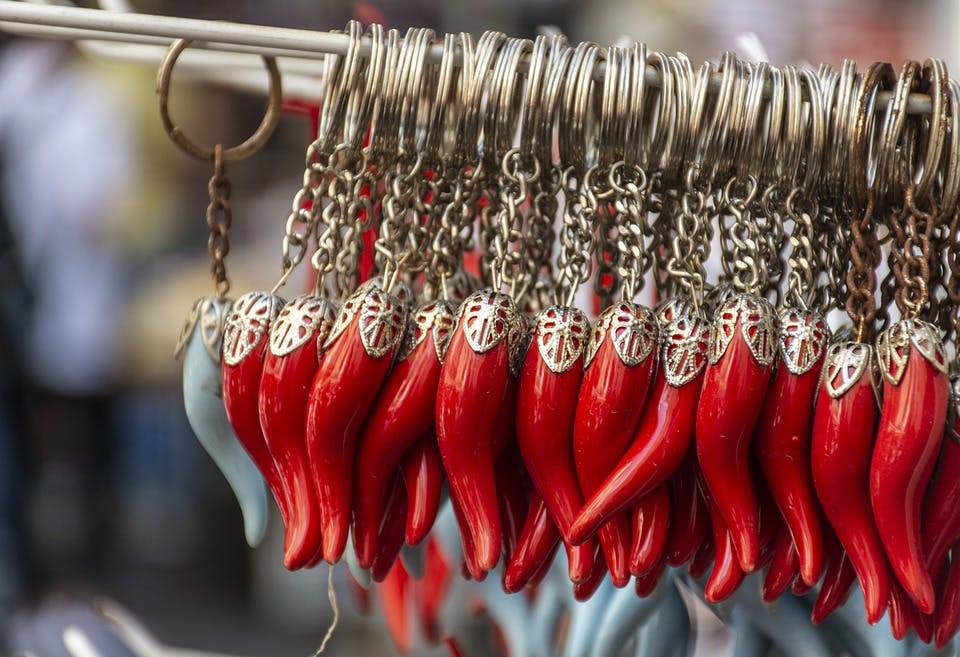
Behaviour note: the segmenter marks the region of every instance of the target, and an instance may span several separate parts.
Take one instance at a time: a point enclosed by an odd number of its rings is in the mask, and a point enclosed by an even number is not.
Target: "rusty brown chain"
[[[874,321],[877,311],[876,302],[874,297],[877,281],[875,268],[880,261],[880,246],[876,235],[874,221],[874,201],[871,195],[862,210],[851,215],[850,226],[851,241],[849,250],[850,266],[847,271],[846,280],[848,294],[845,304],[846,310],[854,326],[857,338],[860,342],[872,339]]]
[[[949,271],[949,277],[946,281],[946,300],[941,304],[939,325],[947,337],[956,340],[960,335],[960,281],[960,210],[955,210],[952,215],[948,227],[948,232],[944,240],[946,267]]]
[[[226,272],[225,259],[229,253],[230,245],[228,234],[232,223],[232,211],[230,200],[232,186],[226,174],[222,145],[218,144],[214,148],[214,172],[208,184],[209,203],[206,210],[206,221],[209,229],[208,248],[212,260],[211,271],[217,297],[223,299],[229,291],[230,283]]]
[[[933,231],[938,219],[938,210],[933,203],[929,212],[921,210],[917,205],[914,187],[905,190],[903,207],[898,211],[891,212],[888,220],[894,244],[891,250],[891,269],[897,283],[894,299],[902,315],[909,317],[918,317],[929,302]]]

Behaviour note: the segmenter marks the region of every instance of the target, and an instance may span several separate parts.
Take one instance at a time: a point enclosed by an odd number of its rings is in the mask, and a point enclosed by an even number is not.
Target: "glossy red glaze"
[[[222,393],[227,416],[237,438],[260,472],[271,491],[285,525],[291,525],[293,514],[288,501],[285,478],[281,473],[269,450],[261,427],[259,411],[259,392],[265,356],[269,341],[265,336],[260,345],[235,366],[222,362]]]
[[[533,346],[527,352],[519,380],[516,415],[517,441],[526,467],[534,487],[545,503],[555,524],[563,535],[569,533],[572,522],[583,501],[573,461],[572,446],[572,431],[576,402],[583,373],[582,356],[578,356],[572,366],[561,374],[554,373],[542,359],[539,349]],[[594,541],[585,541],[582,546],[566,543],[571,581],[578,582],[586,580],[594,569]],[[536,332],[532,340],[535,346],[539,337]]]
[[[353,477],[357,436],[375,400],[393,359],[393,351],[375,359],[367,354],[361,341],[358,325],[360,312],[325,351],[317,369],[310,391],[306,419],[306,440],[307,452],[313,473],[323,533],[323,559],[332,564],[340,560],[349,534],[352,509]]]
[[[873,519],[869,496],[869,469],[878,412],[868,366],[856,382],[838,399],[832,398],[823,384],[819,388],[811,445],[811,464],[814,483],[820,504],[833,530],[839,539],[857,574],[864,596],[868,622],[875,623],[882,617],[889,595],[888,565]]]
[[[632,540],[630,556],[630,572],[638,578],[652,569],[659,562],[666,564],[665,548],[669,531],[670,515],[671,511],[669,487],[665,481],[639,500],[630,512],[633,518],[632,529]]]
[[[430,428],[403,458],[401,463],[408,499],[408,508],[405,532],[405,541],[407,545],[418,545],[431,531],[439,509],[444,478],[443,466],[437,445],[434,431]]]
[[[599,587],[607,573],[605,562],[601,555],[595,554],[592,560],[592,567],[588,572],[586,577],[582,580],[573,584],[573,592],[575,600],[582,602],[589,600]],[[594,551],[599,553],[599,548]]]
[[[493,429],[492,440],[492,452],[495,460],[499,459],[505,449],[516,440],[516,418],[518,379],[512,373],[508,377]]]
[[[689,574],[695,579],[699,579],[703,577],[713,564],[715,555],[715,549],[713,536],[711,527],[704,537],[694,554],[689,563],[688,570]]]
[[[945,563],[949,548],[960,539],[960,492],[960,443],[951,437],[944,438],[934,476],[924,499],[921,526],[928,573],[939,573]],[[960,431],[960,417],[954,421],[953,432]]]
[[[550,516],[545,504],[539,495],[535,490],[531,492],[528,511],[516,548],[506,566],[503,578],[503,587],[506,592],[511,593],[517,592],[527,585],[544,563],[552,560],[560,542],[560,536]]]
[[[757,498],[750,472],[748,455],[751,437],[759,416],[770,381],[772,367],[762,367],[755,359],[741,333],[738,319],[731,341],[717,363],[707,365],[697,409],[695,434],[701,472],[718,509],[730,531],[741,569],[747,573],[755,570],[759,561],[759,518]]]
[[[641,598],[646,597],[653,593],[661,579],[666,568],[666,562],[664,558],[659,558],[650,569],[641,575],[636,577],[635,586],[636,594]]]
[[[704,595],[707,602],[714,603],[727,599],[737,590],[745,578],[746,574],[740,566],[736,553],[732,532],[728,530],[721,512],[719,508],[707,491],[703,490],[703,494],[709,508],[715,554],[713,567],[704,588]]]
[[[472,536],[462,510],[457,502],[451,497],[450,501],[456,518],[461,539],[462,549],[462,554],[461,573],[465,579],[473,579],[476,581],[482,581],[486,578],[487,571],[482,568],[477,561],[476,550]]]
[[[364,568],[369,567],[376,549],[377,529],[384,505],[384,497],[391,478],[401,459],[433,424],[441,365],[437,355],[431,330],[405,359],[396,363],[388,375],[364,423],[357,442],[353,497],[353,536],[358,562]]]
[[[397,560],[403,545],[403,537],[407,511],[407,495],[401,472],[393,476],[389,494],[389,499],[381,519],[375,553],[370,566],[371,575],[374,581],[381,582],[388,574]]]
[[[810,620],[815,624],[819,624],[838,608],[844,604],[849,596],[856,579],[856,573],[840,542],[831,532],[825,538],[825,558],[826,562],[822,585],[815,601]]]
[[[823,567],[823,552],[819,511],[810,468],[810,442],[820,365],[820,361],[812,369],[801,375],[793,374],[782,362],[776,372],[766,397],[753,439],[766,484],[792,534],[800,560],[800,571],[805,581],[812,585],[818,581]]]
[[[941,648],[949,642],[960,628],[960,557],[960,545],[954,545],[953,550],[955,556],[951,558],[945,581],[937,603],[935,618],[934,642],[937,648]]]
[[[671,516],[665,552],[668,564],[677,567],[689,561],[693,556],[709,531],[709,521],[708,512],[699,491],[697,480],[698,464],[695,445],[691,445],[686,455],[680,465],[668,481],[671,495]]]
[[[762,599],[767,602],[772,602],[777,599],[788,589],[799,574],[799,560],[792,536],[787,525],[783,524],[778,530],[774,542],[772,559],[763,581],[761,593]]]
[[[287,568],[294,569],[303,567],[318,553],[321,540],[321,524],[304,439],[306,406],[311,384],[318,364],[316,339],[311,339],[287,355],[277,356],[267,350],[260,385],[258,403],[261,428],[271,454],[283,478],[291,514],[285,546],[284,562]]]
[[[940,449],[946,418],[949,389],[948,376],[933,366],[914,345],[909,345],[910,355],[899,384],[895,387],[885,380],[883,402],[870,469],[870,496],[877,529],[892,570],[907,593],[922,613],[932,613],[935,606],[935,594],[924,556],[920,523],[923,499]]]
[[[900,640],[909,632],[911,624],[910,609],[912,604],[908,596],[900,586],[895,578],[890,584],[890,592],[887,606],[889,610],[889,618],[891,633],[895,639]]]
[[[621,359],[611,339],[604,337],[591,363],[586,369],[576,404],[573,438],[574,461],[580,486],[585,498],[591,496],[617,464],[631,443],[650,388],[657,361],[657,350],[653,349],[641,363],[630,367]],[[613,583],[620,588],[629,582],[630,573],[628,555],[631,539],[631,522],[629,513],[621,512],[600,527],[597,533]]]
[[[396,649],[402,653],[408,653],[412,649],[413,638],[409,618],[408,604],[412,581],[400,560],[396,560],[393,567],[383,581],[376,587],[382,611],[387,628]]]
[[[501,544],[501,531],[494,470],[495,459],[492,448],[493,428],[509,375],[508,370],[509,355],[507,340],[502,341],[484,354],[475,353],[466,340],[461,321],[452,336],[441,373],[436,402],[436,424],[438,444],[447,476],[451,498],[456,501],[462,513],[462,534],[469,532],[474,547],[476,567],[488,572],[495,566],[500,556]]]
[[[575,543],[588,539],[606,522],[619,512],[626,509],[667,479],[679,466],[687,452],[693,437],[694,421],[703,377],[703,373],[679,388],[669,385],[662,371],[657,371],[650,395],[643,412],[633,441],[628,450],[590,498],[578,515],[569,535],[569,540]]]
[[[518,449],[514,443],[507,446],[496,465],[496,478],[503,539],[502,553],[504,561],[509,562],[518,543],[528,510],[528,497],[530,486]]]

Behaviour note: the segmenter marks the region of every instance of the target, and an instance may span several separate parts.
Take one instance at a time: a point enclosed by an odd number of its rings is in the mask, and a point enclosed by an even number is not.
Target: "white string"
[[[317,657],[323,653],[337,626],[339,618],[339,610],[336,596],[333,584],[333,575],[334,565],[328,565],[328,597],[333,613],[333,618],[319,647],[312,656]]]

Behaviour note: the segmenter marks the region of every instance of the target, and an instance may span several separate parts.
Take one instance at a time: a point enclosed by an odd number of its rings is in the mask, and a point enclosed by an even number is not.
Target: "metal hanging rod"
[[[127,13],[63,6],[40,5],[12,0],[0,0],[0,30],[45,38],[55,38],[71,40],[91,39],[137,43],[155,43],[183,38],[194,40],[193,47],[211,50],[319,60],[328,54],[345,54],[349,45],[349,36],[337,33],[134,13]],[[911,114],[930,114],[931,101],[928,95],[916,93],[909,96],[906,111]],[[660,86],[658,70],[648,66],[646,70],[646,82],[653,86]],[[879,92],[875,106],[876,111],[883,111],[889,102],[890,92]],[[438,44],[431,49],[430,57],[439,61],[443,48]],[[721,76],[715,75],[709,83],[713,92],[719,88]],[[369,53],[369,42],[361,46],[361,54]],[[603,76],[602,62],[594,75]]]

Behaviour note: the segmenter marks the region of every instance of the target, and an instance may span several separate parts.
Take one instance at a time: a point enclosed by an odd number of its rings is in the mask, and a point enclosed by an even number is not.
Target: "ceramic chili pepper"
[[[377,531],[385,502],[385,495],[393,473],[404,456],[433,424],[441,366],[455,320],[453,307],[438,300],[421,307],[414,313],[396,364],[388,375],[364,423],[357,442],[353,498],[353,537],[359,562],[364,567],[369,567],[376,549]]]
[[[371,574],[375,582],[382,582],[391,570],[395,562],[399,562],[398,557],[404,544],[403,537],[406,520],[407,506],[407,496],[402,474],[398,472],[392,478],[387,504],[379,524],[376,548],[370,567]],[[404,565],[404,569],[410,574],[408,569]]]
[[[258,397],[260,423],[268,448],[283,478],[291,513],[284,557],[286,567],[293,569],[306,565],[320,552],[321,538],[320,520],[304,438],[307,400],[323,347],[335,321],[336,313],[329,300],[310,294],[296,297],[286,304],[271,326],[269,348],[265,356]]]
[[[954,544],[953,549],[953,554],[950,559],[945,582],[939,597],[935,614],[934,635],[934,642],[937,648],[942,648],[951,640],[960,628],[960,545]]]
[[[450,586],[451,578],[451,570],[450,565],[437,542],[433,537],[426,542],[425,557],[425,574],[418,587],[418,597],[419,615],[424,637],[432,644],[438,643],[441,637],[439,622],[440,611]]]
[[[607,571],[604,560],[599,553],[599,548],[595,546],[594,551],[590,558],[591,568],[584,579],[573,583],[573,594],[575,599],[579,602],[583,602],[591,599],[601,585],[610,580],[606,577]]]
[[[804,596],[812,591],[813,587],[805,583],[799,573],[797,575],[790,587],[794,596]]]
[[[636,578],[635,585],[635,594],[641,598],[645,598],[653,594],[661,580],[666,569],[666,558],[660,557],[649,570]]]
[[[377,591],[387,628],[396,649],[403,654],[408,653],[412,647],[413,638],[409,613],[409,600],[412,582],[401,561],[397,560],[388,574],[378,586]]]
[[[920,523],[923,499],[939,452],[946,420],[949,392],[946,359],[937,329],[924,321],[908,319],[896,323],[878,336],[877,353],[884,380],[884,397],[870,469],[870,494],[876,526],[893,572],[920,611],[926,614],[932,613],[935,606],[935,594],[924,556]]]
[[[786,524],[782,524],[778,530],[776,535],[771,562],[764,578],[761,591],[761,597],[766,602],[772,602],[777,599],[788,589],[799,574],[799,560],[792,536]]]
[[[429,533],[434,523],[439,509],[444,478],[442,461],[436,443],[435,432],[430,428],[403,458],[401,465],[408,498],[407,524],[405,530],[405,543],[412,546],[420,544]]]
[[[873,625],[882,617],[889,594],[888,564],[873,519],[869,495],[869,470],[878,412],[875,395],[875,365],[873,347],[861,343],[845,342],[831,345],[827,354],[816,406],[811,444],[811,467],[815,487],[821,507],[855,569],[864,596],[867,620]]]
[[[952,420],[948,420],[934,476],[925,497],[921,524],[927,569],[931,576],[940,572],[945,562],[949,548],[960,539],[960,505],[956,504],[960,496],[960,415],[957,411],[957,406],[960,401],[960,378],[954,378],[952,383],[951,398],[952,406]]]
[[[577,400],[573,434],[573,453],[579,484],[585,497],[589,497],[615,466],[631,443],[643,409],[657,363],[657,346],[659,329],[656,317],[649,309],[627,301],[623,301],[608,308],[598,319],[591,334],[584,359],[585,371]],[[628,513],[621,513],[599,528],[598,535],[615,586],[625,586],[630,576],[628,559],[631,531],[631,522]]]
[[[502,555],[505,562],[509,562],[519,540],[528,510],[528,497],[530,486],[518,449],[515,443],[508,446],[496,463],[496,476],[503,537]]]
[[[894,578],[890,583],[890,594],[887,604],[889,612],[889,620],[892,635],[898,640],[903,639],[907,634],[911,628],[911,609],[912,604],[907,593],[903,590],[898,581]]]
[[[818,624],[824,621],[831,613],[844,604],[849,596],[856,578],[856,573],[846,553],[836,536],[829,532],[825,537],[825,567],[822,585],[815,601],[811,614],[811,622]]]
[[[739,588],[746,575],[737,558],[733,534],[726,526],[721,511],[706,488],[706,483],[702,482],[702,493],[707,502],[710,515],[715,553],[714,564],[704,588],[704,595],[707,602],[716,603],[728,598]]]
[[[494,471],[493,428],[508,379],[512,343],[517,341],[520,329],[516,308],[511,297],[487,290],[473,294],[461,304],[457,323],[441,371],[436,403],[436,424],[438,444],[446,473],[451,497],[462,513],[461,533],[470,535],[477,567],[483,570],[491,570],[500,558],[501,532]]]
[[[516,415],[517,440],[524,463],[536,490],[544,501],[561,536],[568,534],[575,515],[583,502],[573,460],[572,435],[576,401],[583,373],[582,359],[589,335],[589,324],[582,312],[575,309],[550,306],[539,313],[531,344],[527,352],[519,380]],[[594,542],[586,540],[582,546],[565,543],[568,554],[571,581],[578,582],[587,579],[593,565]]]
[[[649,398],[642,413],[634,439],[628,450],[583,507],[569,532],[569,540],[576,544],[593,535],[598,528],[620,511],[626,509],[670,476],[682,462],[693,437],[694,420],[710,341],[710,328],[707,322],[693,315],[681,315],[663,328],[662,367],[658,369]]]
[[[709,533],[709,519],[707,509],[698,489],[697,478],[698,464],[695,445],[691,445],[683,461],[668,481],[671,497],[671,516],[665,552],[668,564],[677,567],[689,561],[703,541],[704,536]]]
[[[766,397],[753,439],[766,484],[792,534],[800,560],[801,574],[808,584],[813,585],[819,580],[823,564],[823,554],[819,510],[810,469],[810,443],[815,398],[829,331],[822,316],[814,312],[787,308],[780,312],[779,364]]]
[[[528,511],[515,549],[504,570],[503,587],[506,592],[515,593],[525,587],[539,570],[551,562],[560,542],[560,536],[551,518],[545,503],[536,491],[531,490]]]
[[[191,310],[174,353],[183,361],[183,395],[185,412],[190,426],[229,484],[238,502],[243,520],[246,541],[253,548],[261,543],[266,530],[268,513],[264,481],[257,468],[238,440],[229,422],[224,405],[222,392],[221,345],[226,317],[232,304],[231,300],[212,297],[198,299]]]
[[[759,523],[758,504],[749,466],[749,445],[770,382],[776,351],[776,314],[768,300],[753,295],[737,294],[726,300],[717,310],[709,357],[696,414],[696,441],[701,471],[714,502],[730,532],[741,569],[748,573],[756,569],[759,559]]]
[[[698,580],[704,576],[713,564],[716,551],[711,526],[710,530],[706,534],[691,559],[688,566],[688,571],[691,577]]]
[[[237,438],[260,472],[272,494],[286,526],[293,520],[285,490],[284,479],[270,453],[261,429],[258,407],[259,387],[270,327],[285,302],[279,297],[263,292],[250,292],[238,298],[227,316],[224,332],[222,355],[222,385],[223,401],[228,418]]]
[[[666,481],[646,495],[630,510],[633,517],[632,538],[630,557],[630,573],[638,577],[649,571],[661,560],[666,561],[665,548],[669,531],[670,516],[671,508],[669,487]]]
[[[352,508],[353,478],[356,439],[392,363],[406,324],[406,311],[401,300],[383,290],[374,282],[359,289],[344,303],[328,338],[310,390],[306,419],[306,443],[308,456],[313,473],[323,534],[323,558],[330,563],[336,563],[342,555],[349,532]]]

